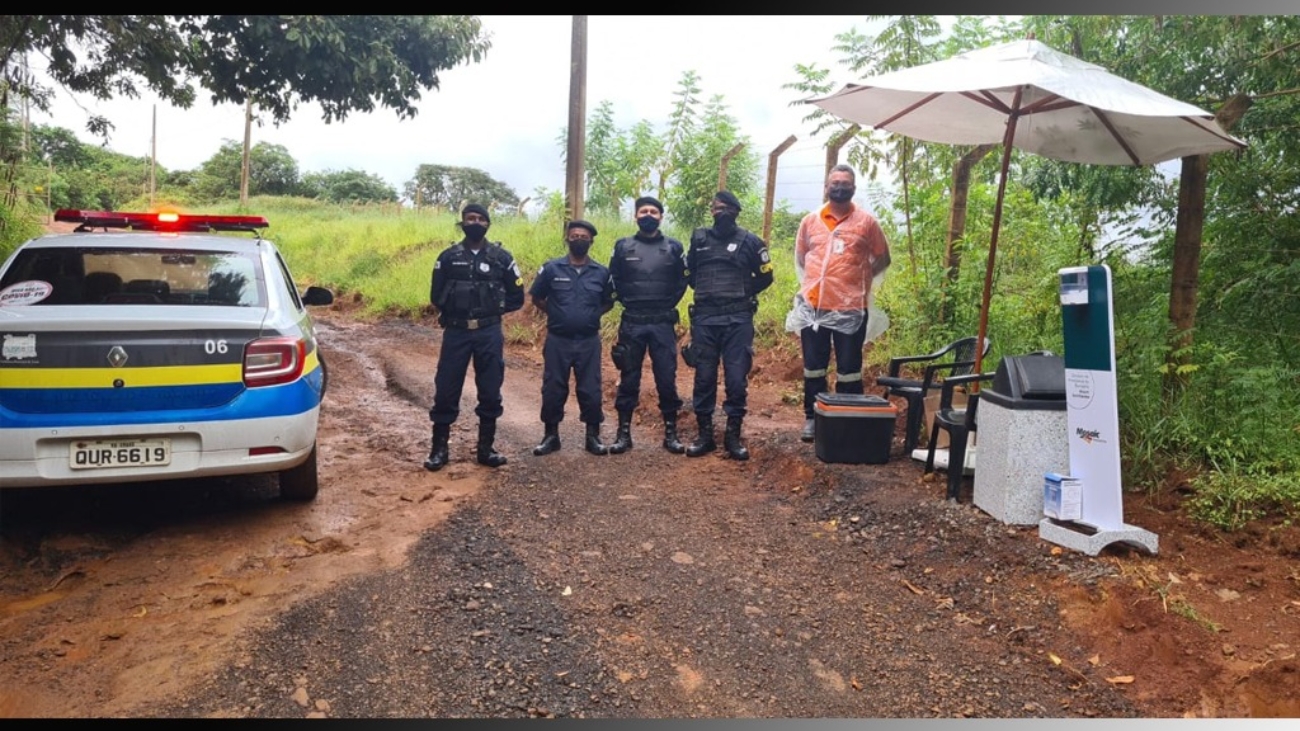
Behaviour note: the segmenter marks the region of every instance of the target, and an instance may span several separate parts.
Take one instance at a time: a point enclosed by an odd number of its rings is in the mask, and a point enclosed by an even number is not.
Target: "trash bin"
[[[1037,525],[1043,517],[1045,473],[1069,474],[1069,453],[1065,390],[1064,358],[1045,351],[1024,355],[1003,357],[996,371],[992,384],[981,390],[978,416],[979,460],[974,477],[973,504],[1007,524]]]

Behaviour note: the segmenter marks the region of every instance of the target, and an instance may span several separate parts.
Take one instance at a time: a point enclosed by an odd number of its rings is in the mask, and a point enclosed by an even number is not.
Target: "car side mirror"
[[[312,285],[307,288],[301,299],[305,305],[315,306],[332,304],[335,299],[331,291],[322,287]]]

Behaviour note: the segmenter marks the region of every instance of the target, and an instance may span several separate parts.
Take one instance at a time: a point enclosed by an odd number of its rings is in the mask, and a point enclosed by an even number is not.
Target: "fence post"
[[[727,183],[728,168],[730,160],[743,149],[745,143],[738,143],[725,153],[721,159],[719,176],[718,189],[723,190],[727,189],[726,183]]]
[[[829,176],[831,168],[839,162],[839,150],[852,139],[861,129],[860,125],[854,123],[827,143],[827,149],[823,181]]]
[[[770,153],[767,176],[763,217],[762,240],[770,244],[770,239],[774,202],[776,175],[779,156],[797,141],[796,136],[791,135]]]

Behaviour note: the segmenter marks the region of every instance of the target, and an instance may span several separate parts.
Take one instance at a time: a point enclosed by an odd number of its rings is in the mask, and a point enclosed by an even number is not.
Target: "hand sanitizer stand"
[[[1110,269],[1104,265],[1059,269],[1063,330],[1070,475],[1082,482],[1081,518],[1069,521],[1044,518],[1038,525],[1041,539],[1095,556],[1109,543],[1126,542],[1155,555],[1159,543],[1155,533],[1123,523],[1111,278]]]

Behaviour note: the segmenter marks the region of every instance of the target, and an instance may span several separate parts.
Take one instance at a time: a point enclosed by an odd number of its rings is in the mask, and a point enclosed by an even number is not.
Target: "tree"
[[[339,171],[329,170],[304,174],[299,187],[302,194],[309,197],[321,198],[335,203],[354,202],[394,202],[398,199],[396,190],[378,175],[354,169]]]
[[[417,167],[414,177],[405,184],[404,193],[406,198],[423,206],[441,206],[453,210],[457,209],[463,201],[479,202],[485,205],[502,205],[517,206],[520,198],[510,186],[493,178],[486,172],[476,168],[429,164],[422,164]]]
[[[249,169],[249,195],[292,195],[298,192],[299,182],[297,162],[283,145],[259,142],[250,149]],[[238,198],[242,163],[242,144],[226,138],[217,152],[200,166],[195,184],[197,196],[211,200]]]
[[[439,88],[439,73],[466,61],[480,61],[490,46],[476,16],[294,15],[3,15],[0,24],[0,106],[6,105],[10,94],[29,99],[38,109],[47,110],[52,92],[19,62],[27,55],[46,59],[48,77],[69,91],[106,99],[116,96],[138,97],[142,85],[175,105],[188,109],[195,100],[194,82],[211,93],[214,103],[253,101],[278,123],[287,120],[299,102],[319,102],[326,122],[341,120],[354,111],[370,112],[378,106],[391,108],[402,118],[414,117],[421,91]],[[112,127],[103,117],[90,117],[88,128],[105,135]]]
[[[722,95],[714,95],[706,105],[699,123],[680,137],[670,153],[669,167],[674,171],[664,203],[673,214],[675,222],[684,227],[704,226],[709,220],[709,204],[718,187],[718,177],[723,156],[739,143],[747,146],[729,162],[727,188],[743,202],[747,202],[746,210],[756,210],[759,164],[757,155],[748,147],[748,138],[741,135],[735,121],[728,112]]]

